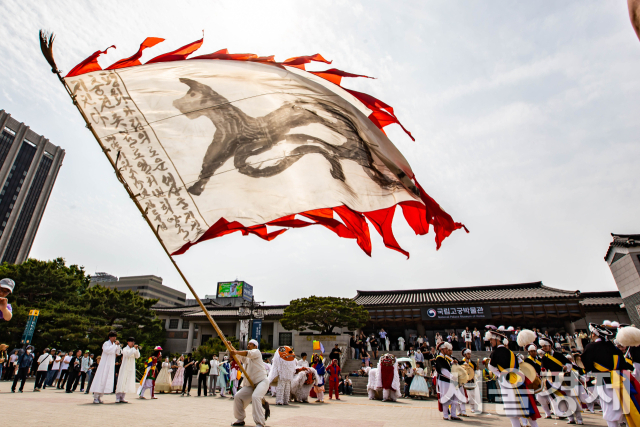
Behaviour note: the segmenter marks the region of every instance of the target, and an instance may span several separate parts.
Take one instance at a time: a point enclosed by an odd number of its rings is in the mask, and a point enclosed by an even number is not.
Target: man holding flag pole
[[[244,373],[253,381],[253,386],[246,383],[234,397],[234,416],[236,420],[231,426],[245,426],[244,420],[246,416],[246,408],[251,402],[252,406],[252,414],[256,426],[264,427],[266,422],[265,413],[261,405],[265,395],[269,388],[266,369],[262,360],[262,355],[259,349],[259,344],[255,339],[251,339],[247,346],[248,350],[244,351],[230,350],[231,356],[243,363]]]

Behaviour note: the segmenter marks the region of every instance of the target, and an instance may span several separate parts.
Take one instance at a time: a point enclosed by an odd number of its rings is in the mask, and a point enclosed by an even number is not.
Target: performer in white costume
[[[289,403],[291,392],[291,381],[294,376],[296,368],[295,354],[291,348],[287,346],[281,346],[274,354],[271,368],[268,377],[269,384],[270,384],[277,379],[276,398],[276,405],[288,405]]]
[[[116,403],[129,403],[125,399],[125,393],[135,393],[137,384],[136,379],[136,361],[140,356],[139,347],[135,343],[135,339],[131,337],[127,339],[127,346],[121,350],[122,356],[122,361],[118,377],[118,380],[116,388]]]
[[[92,379],[92,383],[90,391],[94,396],[93,404],[103,404],[102,397],[105,393],[112,393],[114,388],[115,366],[116,356],[120,354],[121,350],[116,332],[109,332],[107,342],[106,340],[102,347],[103,350],[100,363]]]
[[[378,368],[370,368],[368,372],[368,379],[367,388],[368,396],[370,400],[382,400],[382,390],[377,388],[377,384]]]
[[[310,367],[301,367],[296,369],[295,374],[291,383],[291,397],[294,401],[307,403],[311,390],[318,382],[318,376],[316,370]]]
[[[506,347],[508,341],[500,328],[496,331],[490,330],[486,332],[485,340],[489,340],[493,350],[491,354],[488,369],[498,378],[505,414],[511,423],[512,427],[520,427],[522,417],[532,427],[538,427],[537,420],[540,416],[535,401],[526,384],[522,382],[519,375],[519,363],[513,352]],[[534,341],[536,337],[535,332],[528,330],[522,330],[520,340],[525,345]]]
[[[391,354],[385,354],[380,357],[378,365],[376,379],[376,389],[382,389],[383,397],[382,401],[396,401],[401,396],[400,383],[397,359]]]
[[[450,357],[452,352],[452,344],[443,341],[438,344],[437,349],[439,353],[436,359],[435,365],[437,373],[437,389],[439,404],[439,409],[442,411],[444,420],[462,420],[457,416],[459,401],[459,393],[457,389],[457,385],[453,382],[453,378],[451,372],[451,367],[455,360]]]
[[[475,374],[478,369],[477,362],[472,361],[471,351],[469,348],[462,351],[463,358],[462,361],[462,365],[467,365],[471,367],[474,373],[474,377],[472,378],[463,386],[467,396],[468,403],[470,404],[472,413],[480,413],[479,409],[481,404],[480,386],[477,384]],[[462,401],[460,407],[462,415],[466,413],[466,406]]]

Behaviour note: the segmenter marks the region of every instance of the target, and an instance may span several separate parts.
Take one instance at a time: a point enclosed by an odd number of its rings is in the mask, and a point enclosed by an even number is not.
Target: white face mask
[[[31,353],[31,350],[27,349],[29,350],[26,350],[26,353],[29,354]]]

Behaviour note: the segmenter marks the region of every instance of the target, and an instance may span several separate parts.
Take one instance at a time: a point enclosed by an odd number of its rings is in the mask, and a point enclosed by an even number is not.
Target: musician
[[[439,353],[435,360],[435,364],[437,375],[437,383],[439,408],[443,415],[444,420],[456,420],[460,421],[463,420],[456,415],[458,413],[459,395],[456,384],[452,380],[452,376],[451,372],[452,364],[456,363],[451,356],[452,352],[452,345],[447,342],[441,342],[437,347]]]
[[[464,391],[471,406],[472,413],[480,413],[479,409],[481,402],[480,391],[475,380],[475,372],[478,368],[476,362],[473,362],[471,355],[471,350],[467,348],[462,351],[462,356],[463,356],[461,364],[464,366],[469,366],[473,372],[473,374],[469,380],[464,384]],[[466,407],[464,403],[460,403],[461,414],[466,417]]]
[[[543,355],[541,360],[542,366],[547,372],[550,378],[545,383],[547,392],[553,408],[553,412],[558,416],[564,416],[561,414],[568,414],[568,424],[575,424],[582,425],[581,405],[578,399],[579,391],[572,387],[571,380],[567,375],[568,380],[561,383],[565,387],[560,387],[557,379],[561,373],[569,374],[572,369],[572,363],[560,352],[553,350],[553,340],[545,336],[540,336],[539,341],[545,354]],[[552,384],[555,379],[556,385]],[[561,389],[566,387],[566,391]]]
[[[579,376],[580,381],[579,388],[580,392],[579,397],[581,402],[587,405],[587,407],[590,413],[595,413],[594,406],[597,395],[594,394],[595,386],[590,385],[591,377],[586,372],[583,364],[581,360],[581,352],[575,351],[569,356],[566,357],[572,361],[573,369]]]
[[[609,427],[617,427],[620,422],[626,420],[627,425],[639,425],[640,421],[635,403],[630,399],[631,412],[625,416],[620,399],[620,394],[624,397],[629,395],[626,390],[611,388],[611,380],[625,374],[624,370],[633,371],[633,366],[626,361],[623,354],[610,339],[614,332],[602,325],[590,323],[589,328],[591,335],[591,343],[586,346],[581,358],[584,368],[587,372],[597,374],[596,389],[600,398],[600,404],[603,410],[603,417]],[[609,375],[602,376],[603,372]]]
[[[535,370],[539,378],[541,376],[542,368],[542,364],[539,356],[538,355],[538,350],[535,344],[531,344],[527,347],[528,355],[523,361],[523,363],[527,363],[531,365]],[[551,405],[549,397],[546,393],[536,393],[536,399],[541,405],[545,413],[544,419],[548,419],[552,417]]]
[[[520,427],[520,418],[527,418],[531,427],[538,427],[536,419],[541,417],[540,416],[532,394],[530,394],[520,376],[512,371],[518,371],[519,365],[517,358],[514,353],[505,346],[508,341],[505,335],[500,331],[488,330],[485,336],[490,342],[493,350],[490,357],[489,368],[498,378],[505,412],[513,427]]]
[[[496,397],[498,393],[497,389],[496,380],[497,379],[496,375],[491,372],[488,367],[489,359],[485,357],[482,362],[484,366],[482,373],[483,377],[483,381],[486,383],[487,389],[487,401],[490,403],[496,403]]]

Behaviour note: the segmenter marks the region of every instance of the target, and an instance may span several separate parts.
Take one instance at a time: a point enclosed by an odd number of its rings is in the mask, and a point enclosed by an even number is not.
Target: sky
[[[105,272],[118,276],[157,274],[170,287],[189,292],[120,183],[80,116],[39,51],[38,29],[56,32],[54,52],[58,67],[65,72],[95,51],[116,44],[100,61],[103,67],[134,53],[146,36],[166,38],[164,43],[145,51],[142,62],[205,36],[199,55],[226,48],[232,53],[275,55],[277,60],[319,53],[334,63],[309,69],[336,68],[377,78],[343,80],[343,86],[371,94],[392,106],[403,124],[417,138],[414,143],[395,124],[384,129],[407,159],[424,188],[450,214],[469,228],[470,234],[458,230],[436,251],[433,233],[416,237],[399,212],[394,223],[395,238],[411,255],[410,259],[385,247],[372,228],[373,257],[365,255],[353,240],[341,239],[321,226],[289,231],[270,242],[237,233],[202,243],[175,259],[199,295],[214,294],[217,282],[240,279],[253,285],[256,300],[278,305],[309,295],[355,296],[357,290],[447,288],[542,281],[546,286],[586,292],[617,289],[604,258],[612,233],[639,233],[640,182],[637,178],[640,98],[640,44],[630,24],[625,2],[577,1],[551,2],[409,1],[237,2],[233,1],[111,2],[48,1],[36,3],[0,0],[0,107],[67,152],[30,255],[39,259],[65,258],[68,263],[84,266],[88,273]]]

